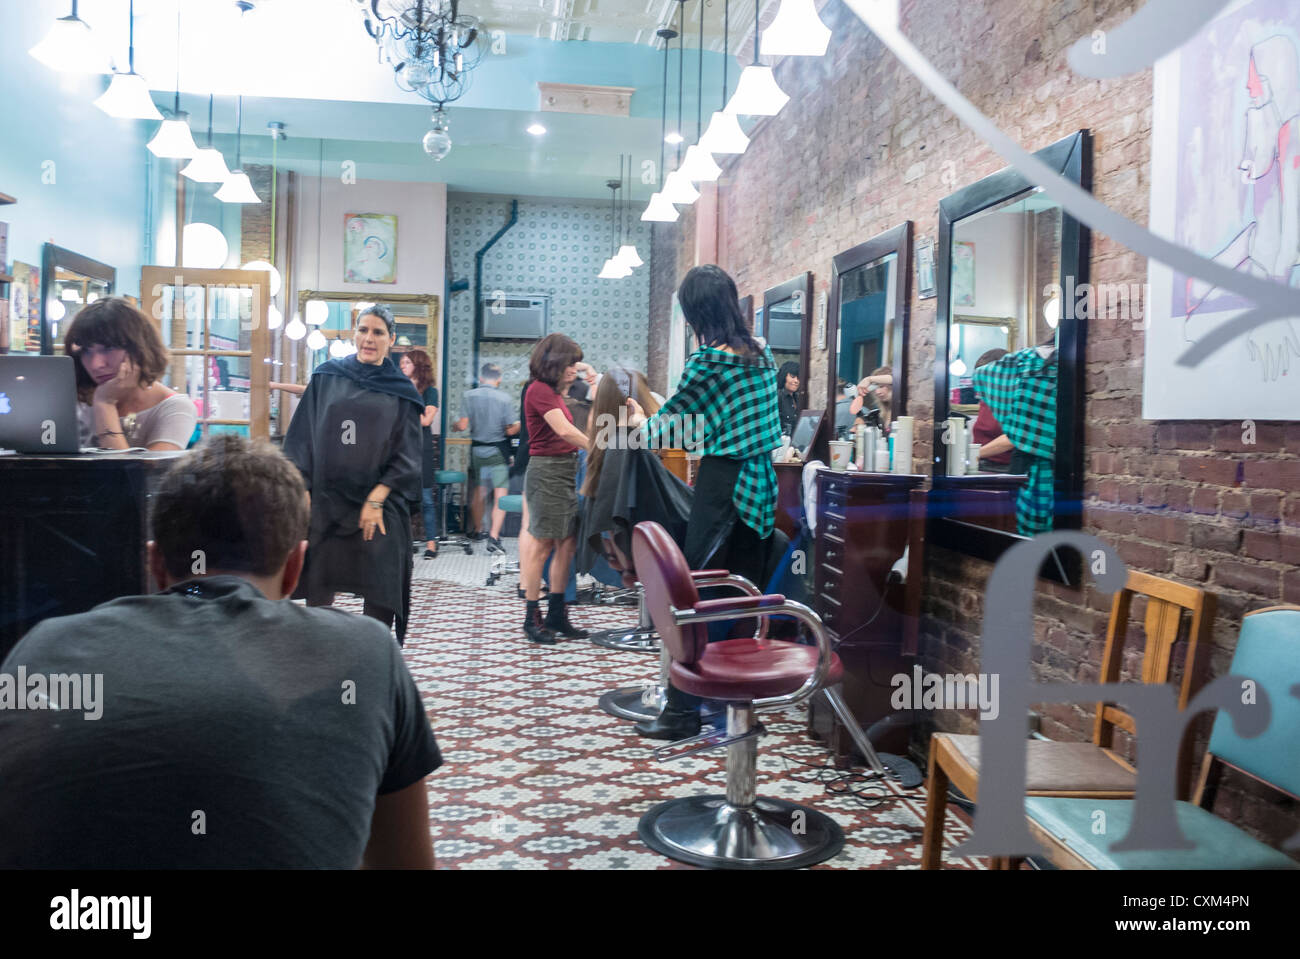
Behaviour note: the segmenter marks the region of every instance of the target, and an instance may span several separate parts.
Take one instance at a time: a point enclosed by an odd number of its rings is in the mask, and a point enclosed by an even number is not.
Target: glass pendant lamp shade
[[[308,325],[319,326],[323,324],[328,320],[329,312],[328,304],[322,300],[314,299],[308,301],[306,305],[306,314],[305,318]]]
[[[685,205],[690,205],[699,199],[700,195],[691,182],[685,175],[683,170],[674,170],[666,177],[661,194],[674,204]]]
[[[162,120],[162,115],[153,102],[144,78],[133,72],[128,73],[115,73],[107,91],[94,101],[94,105],[110,116],[121,119]]]
[[[342,358],[349,355],[348,342],[340,338],[336,338],[329,344],[329,355],[334,358]]]
[[[641,221],[654,222],[675,222],[679,217],[679,213],[669,200],[664,197],[662,193],[656,192],[651,197],[646,208],[641,217]]]
[[[741,128],[736,115],[721,111],[713,113],[708,127],[700,141],[699,145],[712,154],[726,155],[743,154],[749,145],[749,139]]]
[[[85,21],[74,14],[56,20],[42,41],[29,50],[30,55],[46,66],[57,71],[67,73],[100,74],[109,72],[108,58]]]
[[[601,279],[610,279],[621,278],[622,274],[620,264],[617,262],[616,257],[610,257],[605,262],[597,277]]]
[[[624,244],[620,248],[615,257],[625,264],[630,268],[635,268],[643,265],[643,261],[637,252],[635,245],[631,244]]]
[[[716,181],[723,171],[717,165],[709,152],[698,144],[688,148],[680,170],[692,182],[711,182]]]
[[[255,260],[244,264],[241,269],[248,270],[261,270],[269,273],[269,294],[273,297],[277,296],[282,288],[282,278],[278,270],[269,262],[262,260]]]
[[[307,329],[299,315],[295,313],[292,319],[285,328],[285,335],[292,340],[301,340],[307,333]]]
[[[307,337],[306,345],[313,350],[319,350],[325,348],[328,342],[321,329],[315,329]]]
[[[272,330],[279,329],[283,324],[283,316],[279,309],[273,304],[268,305],[268,329]]]
[[[775,116],[790,99],[779,87],[776,82],[770,67],[753,64],[743,70],[736,89],[726,107],[725,112],[735,115],[764,116]]]
[[[158,158],[183,159],[192,159],[198,151],[188,123],[188,113],[181,112],[168,119],[164,120],[155,135],[146,146]]]
[[[250,178],[241,169],[232,172],[221,188],[215,193],[215,197],[224,203],[255,204],[262,202],[251,186]]]
[[[761,53],[766,56],[821,56],[825,54],[832,33],[820,19],[813,0],[782,0],[777,16],[762,33]]]
[[[188,164],[179,172],[183,175],[195,182],[206,183],[224,183],[231,176],[220,150],[210,147],[198,149]]]

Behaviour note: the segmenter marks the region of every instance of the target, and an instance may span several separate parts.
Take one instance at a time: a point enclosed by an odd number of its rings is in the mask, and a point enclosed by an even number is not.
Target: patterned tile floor
[[[483,586],[488,558],[480,553],[425,561],[412,589],[412,624],[404,651],[419,687],[446,760],[430,778],[430,819],[439,869],[689,869],[650,850],[637,837],[637,821],[646,810],[667,798],[724,791],[724,751],[719,750],[665,764],[658,764],[630,724],[599,711],[597,697],[610,689],[650,680],[656,665],[652,656],[604,649],[583,641],[570,641],[548,648],[529,645],[521,635],[522,604],[515,596],[513,575],[491,589]],[[831,795],[813,770],[792,763],[823,764],[827,754],[805,731],[804,711],[799,708],[765,718],[768,733],[759,744],[759,794],[801,802],[828,814],[844,828],[847,844],[840,855],[816,869],[918,868],[925,797],[922,789],[906,791],[891,783],[870,809],[849,795]],[[570,615],[578,625],[590,628],[612,627],[635,619],[631,607],[577,606]],[[969,826],[950,807],[946,838],[949,848],[969,834]],[[985,868],[986,862],[949,856],[951,868]],[[359,601],[340,595],[339,606],[359,612]]]

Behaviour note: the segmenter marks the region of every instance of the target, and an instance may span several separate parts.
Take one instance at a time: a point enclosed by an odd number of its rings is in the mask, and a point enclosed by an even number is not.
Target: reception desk
[[[166,467],[185,452],[111,453],[60,456],[0,455],[0,541],[0,660],[32,626],[44,619],[85,611],[113,598],[150,592],[153,587],[144,556],[148,533],[148,499]]]
[[[910,671],[918,645],[926,520],[926,493],[920,488],[928,479],[922,475],[823,471],[817,473],[817,523],[815,541],[814,604],[844,665],[841,696],[863,728],[876,727],[869,735],[877,750],[902,754],[907,751],[909,715],[892,710],[892,676]],[[815,697],[809,711],[811,733],[828,745],[838,765],[849,764],[852,745],[838,719]],[[905,557],[903,583],[890,571]]]

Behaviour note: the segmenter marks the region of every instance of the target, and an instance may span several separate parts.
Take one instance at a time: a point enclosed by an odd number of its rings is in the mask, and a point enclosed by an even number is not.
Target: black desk
[[[30,628],[43,619],[81,612],[114,598],[151,592],[153,587],[144,556],[148,532],[148,499],[166,468],[184,451],[111,453],[76,455],[0,455],[0,660]]]

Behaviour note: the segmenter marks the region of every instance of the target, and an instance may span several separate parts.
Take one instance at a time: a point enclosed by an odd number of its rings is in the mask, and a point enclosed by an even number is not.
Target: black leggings
[[[395,620],[395,611],[372,603],[363,597],[363,614],[378,621],[391,631]],[[333,593],[307,597],[307,606],[318,607],[331,606],[335,597]],[[402,645],[402,640],[398,639],[399,645]]]

